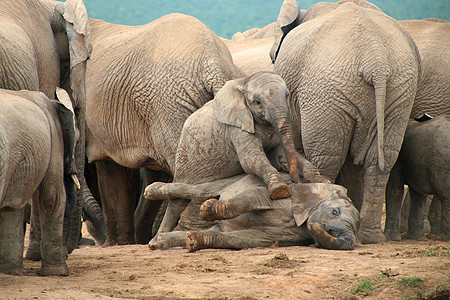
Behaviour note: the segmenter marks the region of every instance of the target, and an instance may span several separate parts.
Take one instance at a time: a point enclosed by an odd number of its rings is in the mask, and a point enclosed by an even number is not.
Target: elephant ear
[[[273,62],[275,62],[280,47],[283,39],[291,30],[300,24],[301,13],[300,6],[295,0],[284,0],[284,1],[280,9],[280,12],[275,25],[274,34],[274,43],[270,51],[270,56]]]
[[[306,222],[313,208],[314,208],[322,202],[331,197],[336,198],[344,198],[350,200],[347,195],[347,190],[343,187],[339,185],[324,183],[307,183],[303,184],[293,184],[291,192],[292,206],[293,215],[297,226],[300,226]]]
[[[62,128],[64,147],[64,184],[66,192],[66,199],[67,197],[65,214],[70,215],[74,210],[76,206],[77,196],[77,189],[81,188],[80,183],[77,177],[77,172],[75,158],[75,149],[77,141],[79,137],[79,133],[76,126],[75,119],[75,115],[71,100],[68,94],[64,89],[57,87],[56,90],[56,94],[59,101],[52,101],[57,113]]]
[[[69,43],[70,69],[70,85],[64,85],[69,91],[76,107],[84,112],[85,98],[85,74],[86,62],[89,57],[92,50],[92,46],[90,40],[90,32],[87,11],[82,0],[67,0],[65,3],[56,3],[56,11],[64,17],[65,23],[65,29]],[[83,124],[79,124],[80,128],[84,128]]]
[[[227,81],[223,87],[219,91],[212,101],[214,117],[220,122],[229,125],[238,127],[250,133],[254,133],[254,122],[252,114],[246,105],[244,93],[244,85],[247,78],[234,79],[236,80]]]
[[[62,126],[64,143],[64,154],[65,172],[71,175],[76,176],[77,171],[75,161],[75,149],[77,141],[79,137],[79,132],[76,125],[74,109],[73,108],[72,103],[68,94],[64,89],[57,87],[56,92],[57,97],[59,101],[55,101],[55,104],[61,126]],[[78,187],[79,184],[75,178],[73,178]]]

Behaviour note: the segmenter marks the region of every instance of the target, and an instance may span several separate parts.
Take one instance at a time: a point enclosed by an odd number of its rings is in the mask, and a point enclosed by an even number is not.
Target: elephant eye
[[[261,100],[257,98],[256,97],[253,101],[253,104],[256,105],[261,105]]]
[[[340,215],[340,210],[338,209],[333,209],[332,213],[334,217],[335,215],[336,217]]]

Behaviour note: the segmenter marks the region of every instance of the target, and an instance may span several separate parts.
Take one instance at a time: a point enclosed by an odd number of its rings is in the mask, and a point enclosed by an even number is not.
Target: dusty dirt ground
[[[353,251],[336,251],[304,246],[260,248],[236,251],[211,249],[190,253],[185,249],[178,248],[164,251],[150,251],[147,245],[133,245],[104,248],[96,246],[84,246],[74,251],[67,260],[70,270],[70,277],[43,277],[36,275],[41,263],[28,261],[23,262],[27,273],[24,277],[0,274],[0,299],[247,299],[422,299],[450,299],[450,243],[428,239],[418,240],[405,240],[374,245],[358,245]],[[84,229],[84,237],[90,237]]]

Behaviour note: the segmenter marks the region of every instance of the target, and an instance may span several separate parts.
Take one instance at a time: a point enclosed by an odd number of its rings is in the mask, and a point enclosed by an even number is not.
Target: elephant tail
[[[387,87],[386,89],[387,82],[386,84],[387,78],[382,75],[380,76],[374,76],[373,80],[373,84],[375,92],[375,101],[376,115],[377,137],[378,161],[378,165],[381,171],[385,170],[384,145],[384,127],[385,111],[386,93]]]

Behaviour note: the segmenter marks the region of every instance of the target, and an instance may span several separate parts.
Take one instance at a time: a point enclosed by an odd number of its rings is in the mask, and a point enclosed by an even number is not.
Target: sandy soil
[[[41,263],[24,261],[27,276],[13,276],[0,274],[0,299],[205,299],[360,299],[402,299],[431,298],[448,299],[450,294],[450,243],[426,239],[418,241],[405,240],[374,245],[358,245],[353,251],[335,251],[303,246],[261,248],[241,250],[201,250],[192,254],[181,248],[151,251],[147,245],[133,245],[104,248],[96,246],[84,246],[74,251],[67,260],[70,270],[70,277],[41,277],[36,275]]]

